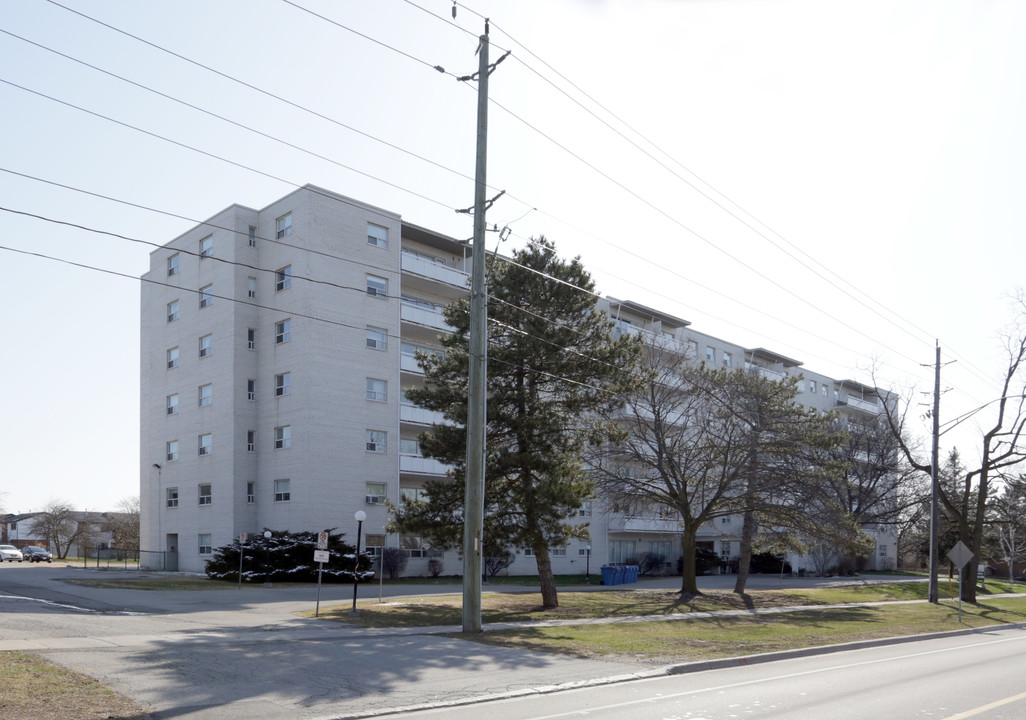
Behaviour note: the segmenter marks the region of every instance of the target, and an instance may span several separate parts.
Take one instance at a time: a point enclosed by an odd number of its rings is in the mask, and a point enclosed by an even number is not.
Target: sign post
[[[959,578],[959,623],[961,623],[962,613],[962,588],[963,568],[972,560],[974,556],[970,549],[960,540],[947,554],[948,559],[958,568]]]
[[[241,532],[239,537],[240,549],[240,555],[239,578],[238,586],[241,591],[243,567],[244,548],[247,537],[247,532]]]
[[[314,557],[314,561],[318,563],[318,576],[317,593],[315,609],[315,617],[319,617],[319,602],[321,587],[323,568],[323,562],[330,562],[330,554],[327,550],[328,544],[328,532],[319,532]]]

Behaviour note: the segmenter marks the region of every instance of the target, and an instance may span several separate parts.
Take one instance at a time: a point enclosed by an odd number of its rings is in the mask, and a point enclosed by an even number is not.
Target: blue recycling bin
[[[601,566],[602,584],[605,585],[615,585],[615,568],[610,566]]]
[[[639,575],[639,566],[635,565],[631,565],[626,567],[628,578],[625,582],[632,583],[637,583]]]
[[[626,581],[625,569],[624,566],[616,566],[615,571],[615,579],[614,584],[624,584]]]

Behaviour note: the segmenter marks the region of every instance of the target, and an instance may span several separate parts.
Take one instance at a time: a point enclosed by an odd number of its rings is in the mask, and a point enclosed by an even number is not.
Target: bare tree
[[[597,488],[614,512],[632,512],[658,504],[673,510],[681,526],[682,574],[681,597],[689,598],[699,594],[696,579],[697,530],[720,517],[743,514],[746,520],[742,540],[744,572],[736,591],[742,593],[758,518],[770,518],[774,524],[803,514],[792,492],[799,485],[794,481],[823,471],[806,451],[810,446],[831,447],[839,440],[829,432],[827,417],[817,416],[794,403],[797,379],[791,378],[779,382],[743,371],[716,370],[692,363],[673,350],[648,345],[645,356],[649,377],[608,418],[619,423],[624,433],[611,442],[594,449],[588,459]]]
[[[76,512],[68,502],[60,499],[52,499],[34,519],[34,527],[46,540],[58,557],[62,559],[66,557],[70,549],[75,543],[88,538],[96,531],[95,523],[85,519],[85,513]]]
[[[1015,582],[1015,565],[1018,560],[1026,556],[1026,476],[1021,476],[1017,479],[1007,479],[1003,493],[991,504],[991,524],[996,530],[997,540],[995,550],[1008,566],[1009,582]]]
[[[140,528],[140,499],[136,496],[125,498],[118,503],[116,511],[104,514],[103,530],[111,533],[113,549],[122,550],[137,551],[139,548]]]
[[[955,485],[947,487],[942,483],[938,484],[938,497],[943,506],[956,520],[959,538],[972,552],[977,559],[981,558],[988,505],[993,490],[992,483],[1003,473],[1026,460],[1026,449],[1022,445],[1022,435],[1026,425],[1026,320],[1026,296],[1020,291],[1017,297],[1018,315],[1014,328],[1004,336],[1007,359],[999,397],[972,412],[991,411],[993,420],[982,430],[979,459],[975,467],[968,469]],[[900,412],[884,404],[885,415],[892,433],[898,440],[909,464],[918,471],[931,474],[932,464],[917,457],[905,438],[908,404]],[[976,602],[977,563],[971,562],[967,568],[962,590],[962,600]]]

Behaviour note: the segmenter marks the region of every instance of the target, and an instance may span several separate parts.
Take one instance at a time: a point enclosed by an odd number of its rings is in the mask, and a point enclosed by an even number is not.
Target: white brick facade
[[[467,290],[468,248],[452,239],[403,222],[399,215],[307,185],[259,211],[234,205],[152,253],[150,271],[143,277],[141,307],[141,539],[144,565],[159,567],[166,551],[170,568],[200,572],[208,556],[199,549],[227,544],[242,532],[338,529],[354,540],[356,510],[366,510],[365,535],[382,536],[386,515],[379,492],[392,501],[445,470],[438,463],[418,457],[413,442],[433,416],[403,403],[401,389],[423,381],[410,355],[414,348],[432,349],[445,326],[438,310]],[[671,559],[680,554],[677,522],[659,518],[627,518],[607,515],[597,500],[578,520],[590,523],[591,541],[575,541],[552,560],[555,573],[584,572],[589,544],[592,574],[601,564],[668,546]],[[767,373],[795,374],[799,364],[765,351],[748,349],[691,331],[686,321],[630,303],[609,299],[602,303],[625,332],[644,332],[651,339],[711,353],[716,365],[755,366]],[[837,407],[854,412],[872,412],[872,406],[861,407],[863,387],[806,372],[800,402],[826,410]],[[741,526],[702,529],[699,540],[715,541],[717,553],[729,553]],[[424,574],[429,559],[415,550],[406,573]],[[533,560],[521,551],[510,573],[534,573]],[[458,556],[449,552],[443,559],[446,574],[461,572]],[[289,392],[276,392],[276,378],[287,374]],[[168,350],[178,348],[177,367],[168,368]],[[211,350],[200,357],[200,339],[210,336]],[[200,406],[200,386],[208,386],[209,403]],[[178,318],[169,322],[169,304],[178,301]],[[168,459],[168,442],[177,441],[177,459]],[[199,258],[202,240],[209,238],[209,257]],[[210,303],[201,308],[199,289],[208,289]],[[176,413],[168,412],[168,396],[178,395]],[[201,437],[209,435],[209,453],[200,455]],[[177,256],[177,273],[168,275],[170,257]],[[288,341],[275,329],[288,320]],[[201,486],[210,485],[209,502],[201,498]],[[177,489],[177,503],[169,501],[168,489]],[[384,543],[396,547],[400,540],[392,535]]]

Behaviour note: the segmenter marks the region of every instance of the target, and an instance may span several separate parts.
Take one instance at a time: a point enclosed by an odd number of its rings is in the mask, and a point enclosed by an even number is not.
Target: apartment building
[[[445,476],[446,466],[420,455],[417,436],[441,416],[406,403],[404,389],[424,382],[414,355],[417,350],[438,351],[438,335],[448,330],[441,313],[447,303],[467,292],[471,250],[465,243],[403,221],[398,214],[308,185],[259,210],[235,204],[151,253],[141,292],[141,537],[145,564],[200,572],[213,549],[247,532],[338,529],[354,541],[356,511],[366,511],[363,544],[374,555],[386,546],[401,546],[410,558],[407,574],[425,574],[430,557],[441,558],[446,573],[460,573],[458,553],[440,553],[414,537],[386,536],[384,501],[417,496],[427,479]],[[804,371],[800,363],[762,349],[749,349],[692,331],[688,322],[634,303],[608,298],[601,303],[621,332],[639,332],[652,341],[675,343],[701,360],[728,367],[749,368],[772,377],[803,374],[801,403],[853,413],[880,413],[880,396],[873,388]],[[591,540],[552,550],[554,571],[569,574],[654,551],[674,560],[679,554],[679,524],[655,507],[650,515],[630,517],[609,514],[597,500],[583,504],[576,521],[590,523]],[[736,554],[740,522],[704,529],[700,539],[721,556]],[[529,550],[521,549],[510,573],[527,574],[536,570]],[[885,537],[879,543],[881,563],[894,557],[894,543]]]

